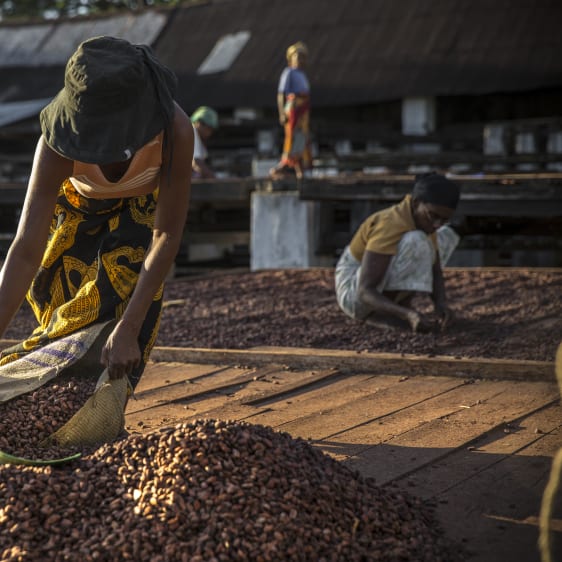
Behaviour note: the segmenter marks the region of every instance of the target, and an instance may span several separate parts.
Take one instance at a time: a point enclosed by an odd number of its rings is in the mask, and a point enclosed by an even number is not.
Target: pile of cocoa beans
[[[93,393],[96,385],[96,379],[85,377],[81,378],[60,376],[34,391],[0,404],[0,450],[15,456],[31,459],[51,460],[62,458],[78,451],[72,451],[56,446],[42,447],[41,442],[62,426],[74,415]]]
[[[0,561],[122,561],[149,562],[288,561],[355,561],[450,562],[458,559],[444,543],[430,510],[419,500],[394,488],[383,488],[353,472],[307,442],[264,426],[232,421],[200,420],[144,434],[133,434],[99,448],[76,461],[55,467],[0,465]]]

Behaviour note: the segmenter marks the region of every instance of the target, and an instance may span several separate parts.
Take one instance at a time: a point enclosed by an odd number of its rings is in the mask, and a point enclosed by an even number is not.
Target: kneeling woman
[[[83,42],[66,64],[64,87],[40,115],[42,134],[38,142],[20,223],[0,275],[0,337],[16,313],[26,294],[39,325],[27,340],[4,352],[0,365],[9,363],[52,342],[103,324],[109,326],[101,343],[101,362],[111,378],[129,377],[134,387],[140,378],[157,334],[164,281],[172,265],[183,235],[189,200],[193,146],[193,130],[190,120],[174,101],[175,75],[155,58],[149,47],[110,37],[96,37]]]
[[[453,216],[459,200],[459,189],[456,184],[439,174],[429,174],[419,177],[414,185],[413,192],[396,205],[373,214],[364,221],[339,259],[335,273],[336,294],[339,306],[351,318],[369,323],[390,325],[403,323],[414,331],[427,331],[431,327],[420,313],[406,305],[416,292],[429,293],[432,297],[441,329],[447,327],[453,319],[453,312],[447,307],[441,264],[447,262],[460,239],[459,235],[447,224]]]

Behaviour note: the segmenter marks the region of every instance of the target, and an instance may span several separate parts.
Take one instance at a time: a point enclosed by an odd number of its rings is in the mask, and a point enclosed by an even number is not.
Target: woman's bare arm
[[[407,321],[407,314],[408,310],[396,304],[382,294],[377,287],[382,281],[389,266],[392,256],[373,252],[366,250],[363,256],[358,288],[358,297],[361,302],[369,307],[374,312],[393,315]]]
[[[37,145],[26,195],[16,235],[10,247],[0,274],[0,337],[4,332],[20,306],[41,262],[46,246],[58,192],[61,185],[72,173],[72,162],[52,151],[41,136]]]
[[[375,313],[391,315],[408,322],[412,329],[415,331],[422,325],[423,320],[417,312],[409,308],[401,306],[397,304],[388,298],[381,292],[377,288],[382,281],[389,266],[393,256],[369,251],[366,250],[362,259],[358,290],[358,299]]]
[[[182,239],[186,221],[191,187],[191,167],[193,152],[193,128],[187,115],[176,105],[173,127],[173,156],[171,169],[168,176],[169,154],[163,160],[158,199],[152,241],[145,257],[137,285],[121,319],[110,336],[102,352],[101,362],[108,367],[109,376],[113,378],[122,376],[131,372],[140,363],[140,351],[137,340],[143,323],[150,306],[173,264]]]

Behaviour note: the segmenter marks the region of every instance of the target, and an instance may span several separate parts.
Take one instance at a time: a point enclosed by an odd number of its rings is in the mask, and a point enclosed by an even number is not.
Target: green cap
[[[217,112],[211,108],[207,106],[201,106],[195,110],[191,117],[191,123],[202,122],[210,127],[214,129],[218,129],[219,125],[219,121]]]

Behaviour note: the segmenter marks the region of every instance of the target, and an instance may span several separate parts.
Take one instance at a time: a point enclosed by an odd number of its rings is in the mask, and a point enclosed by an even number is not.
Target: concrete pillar
[[[436,118],[435,97],[410,97],[402,99],[402,133],[405,135],[415,135],[424,136],[436,130]]]
[[[300,200],[298,191],[261,192],[257,191],[252,193],[251,202],[251,231],[250,260],[251,270],[286,268],[305,268],[314,266],[314,222],[315,208],[313,202]]]

